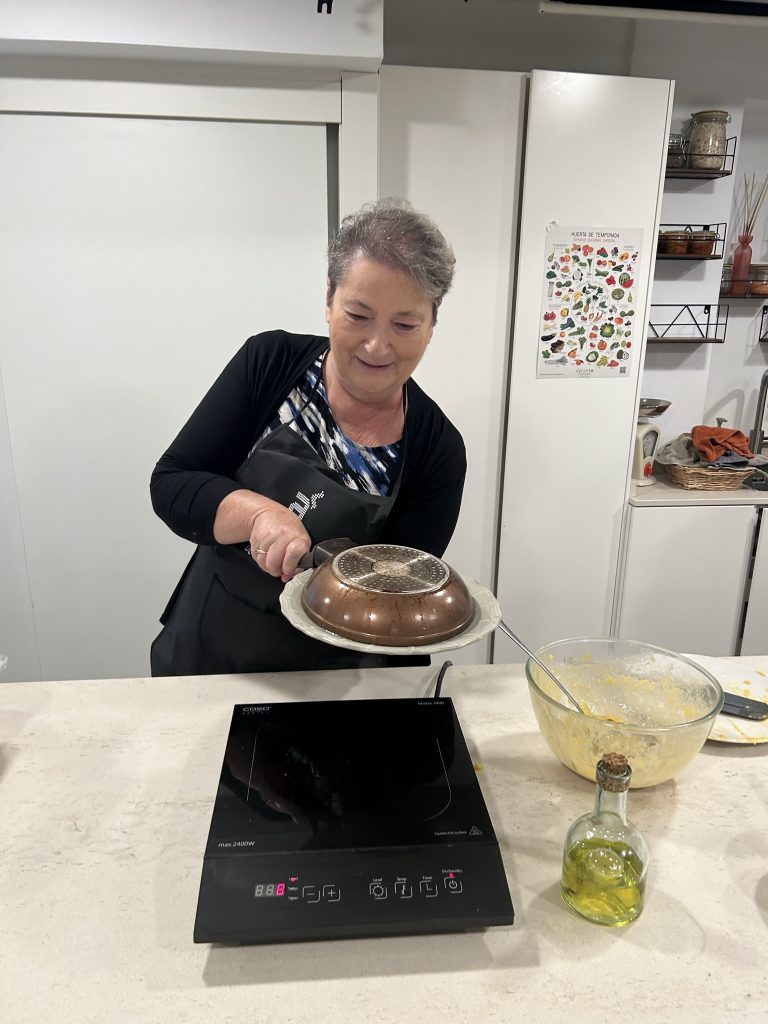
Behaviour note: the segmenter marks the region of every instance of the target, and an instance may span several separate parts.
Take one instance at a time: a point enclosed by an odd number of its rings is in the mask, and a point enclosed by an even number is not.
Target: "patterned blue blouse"
[[[302,436],[327,465],[339,473],[350,488],[384,496],[389,494],[395,478],[401,442],[386,446],[368,447],[359,445],[343,433],[336,422],[330,407],[322,376],[322,354],[307,370],[303,378],[283,402],[272,422],[261,437],[266,436],[285,423]]]

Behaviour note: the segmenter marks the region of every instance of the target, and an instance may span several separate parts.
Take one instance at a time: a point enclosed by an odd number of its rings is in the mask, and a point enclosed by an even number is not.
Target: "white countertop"
[[[239,947],[194,946],[192,936],[201,864],[233,703],[432,694],[437,668],[331,673],[0,685],[0,985],[3,1024],[55,1021],[59,1024],[212,1024],[342,1024],[504,1022],[687,1024],[766,1021],[768,1012],[768,748],[710,744],[674,782],[630,793],[630,814],[652,849],[647,904],[639,920],[626,929],[605,929],[582,920],[564,908],[558,892],[563,839],[571,821],[592,808],[594,785],[568,772],[550,753],[535,725],[521,666],[456,666],[446,674],[442,694],[453,697],[502,848],[516,915],[515,926],[469,934]],[[743,658],[745,671],[768,670],[767,658]]]
[[[676,486],[657,475],[656,484],[641,487],[632,482],[630,493],[629,504],[636,507],[659,506],[726,505],[768,505],[768,492],[743,487],[730,491],[713,491],[691,490]]]

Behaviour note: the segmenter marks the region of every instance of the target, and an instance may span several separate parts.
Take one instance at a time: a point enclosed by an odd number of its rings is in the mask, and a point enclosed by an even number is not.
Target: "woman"
[[[442,556],[458,518],[466,466],[464,446],[458,431],[411,378],[431,339],[438,308],[451,283],[455,259],[435,224],[400,200],[381,200],[346,218],[330,248],[326,304],[329,338],[273,331],[251,337],[236,354],[156,466],[151,483],[152,507],[173,531],[199,545],[161,618],[164,628],[152,646],[152,675],[170,675],[350,667],[385,663],[382,659],[325,645],[295,630],[280,613],[279,593],[313,543],[341,535],[360,543],[384,542],[407,545]]]

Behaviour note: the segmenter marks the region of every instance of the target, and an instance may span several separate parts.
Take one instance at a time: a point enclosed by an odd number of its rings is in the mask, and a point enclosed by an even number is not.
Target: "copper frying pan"
[[[474,603],[463,580],[443,561],[418,549],[390,544],[355,545],[349,539],[335,539],[316,545],[299,563],[301,567],[317,566],[302,591],[301,604],[306,614],[318,625],[342,637],[359,642],[403,647],[440,642],[464,631],[474,618]]]

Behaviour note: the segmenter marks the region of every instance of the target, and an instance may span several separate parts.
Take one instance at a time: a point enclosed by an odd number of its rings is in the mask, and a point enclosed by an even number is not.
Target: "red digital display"
[[[282,896],[285,892],[285,883],[278,883],[256,884],[254,894],[255,898],[265,897]]]

